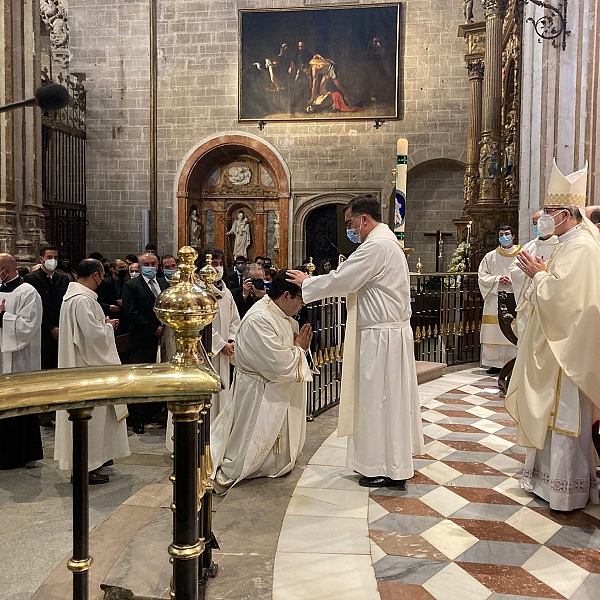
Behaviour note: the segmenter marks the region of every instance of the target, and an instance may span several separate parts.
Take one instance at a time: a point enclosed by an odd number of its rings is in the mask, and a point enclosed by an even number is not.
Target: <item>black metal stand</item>
[[[88,470],[88,422],[91,418],[93,408],[68,410],[69,418],[72,423],[73,442],[72,453],[73,471],[72,475],[73,483],[73,556],[68,562],[68,568],[73,574],[73,600],[87,600],[89,584],[88,571],[93,561],[89,554],[89,493]]]

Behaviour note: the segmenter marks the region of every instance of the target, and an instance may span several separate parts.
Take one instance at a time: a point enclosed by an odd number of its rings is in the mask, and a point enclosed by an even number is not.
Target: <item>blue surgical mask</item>
[[[535,237],[542,237],[541,233],[540,232],[537,224],[535,224],[533,228],[533,233]]]
[[[173,275],[177,272],[177,269],[164,269],[163,271],[164,275],[167,280],[170,280]]]
[[[512,243],[512,239],[510,235],[504,235],[499,237],[499,241],[500,245],[506,247],[506,246],[510,246]]]
[[[142,272],[143,276],[149,279],[153,279],[156,275],[157,271],[156,267],[144,266],[142,266]]]
[[[361,242],[360,234],[360,230],[363,226],[361,225],[358,232],[357,231],[356,233],[354,229],[347,229],[346,231],[348,239],[352,242],[356,244],[360,244]]]

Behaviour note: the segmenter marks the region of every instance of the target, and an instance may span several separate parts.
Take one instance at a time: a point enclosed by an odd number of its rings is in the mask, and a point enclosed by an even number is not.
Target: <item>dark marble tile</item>
[[[456,562],[469,562],[500,565],[515,566],[521,566],[542,546],[538,544],[529,544],[480,540],[456,559]]]
[[[465,410],[458,410],[456,409],[452,410],[444,409],[441,407],[439,407],[435,409],[436,411],[449,417],[468,417],[469,413],[466,412],[466,408],[472,408],[470,407],[465,407]]]
[[[499,521],[491,521],[457,518],[453,516],[449,519],[480,540],[523,543],[528,544],[536,544],[535,540],[507,524]]]
[[[582,511],[562,512],[556,511],[543,507],[532,507],[535,511],[550,519],[560,525],[567,527],[574,527],[586,529],[600,529],[600,521],[594,517]]]
[[[516,503],[513,505],[493,504],[489,504],[470,502],[470,503],[452,514],[452,518],[463,519],[475,519],[483,521],[499,521],[503,522],[521,509],[521,505]],[[469,489],[476,489],[474,488],[466,488]]]
[[[475,418],[466,416],[464,417],[447,417],[443,419],[436,421],[437,424],[443,426],[450,424],[472,425],[480,420],[480,417]],[[463,414],[467,415],[470,413],[465,413]]]
[[[416,471],[425,467],[432,463],[437,462],[436,459],[434,459],[430,457],[427,459],[423,458],[419,458],[413,457],[413,467],[415,471]]]
[[[492,564],[466,563],[457,563],[463,569],[488,589],[496,594],[517,594],[525,597],[562,599],[563,596],[520,567]]]
[[[465,475],[482,475],[498,477],[503,477],[506,479],[505,475],[499,471],[481,462],[463,461],[452,461],[444,459],[442,462],[451,466]]]
[[[497,476],[483,475],[463,474],[445,485],[452,489],[455,486],[465,487],[482,488],[490,489],[495,487],[507,479],[507,476]]]
[[[510,452],[504,452],[503,454],[520,462],[523,463],[525,462],[525,454],[522,454]]]
[[[369,529],[375,531],[390,531],[400,533],[419,534],[425,531],[440,522],[443,519],[431,516],[417,516],[401,514],[389,514],[368,525]]]
[[[600,575],[594,574],[590,574],[582,584],[570,598],[570,600],[598,600],[598,592],[600,589]]]
[[[413,483],[413,479],[410,479],[404,489],[394,488],[378,488],[371,491],[371,496],[377,495],[378,496],[386,496],[410,498],[419,498],[440,486],[434,483],[430,484],[423,484]]]
[[[373,531],[369,531],[369,536],[385,553],[389,555],[431,559],[434,560],[447,560],[446,556],[440,552],[432,545],[419,535],[413,534],[408,534],[386,531]]]
[[[447,565],[449,561],[443,561],[408,557],[394,556],[386,556],[380,560],[374,565],[375,575],[376,579],[384,581],[396,581],[405,584],[421,585],[427,581]]]
[[[491,435],[487,432],[484,432],[477,429],[478,433],[452,432],[440,439],[445,444],[447,440],[456,441],[460,441],[477,442]]]
[[[469,487],[452,486],[452,491],[456,493],[470,502],[478,503],[508,505],[521,506],[518,502],[492,489],[480,489]]]
[[[590,573],[600,574],[600,550],[595,549],[563,547],[564,546],[552,546],[548,545],[549,548],[558,554],[578,565]],[[600,593],[600,587],[598,591]]]
[[[426,589],[419,585],[401,583],[390,581],[378,581],[377,584],[381,600],[436,600]]]
[[[456,424],[447,424],[443,426],[452,432],[467,433],[480,433],[482,431],[470,425]]]
[[[375,494],[371,494],[371,498],[391,513],[400,514],[404,514],[420,516],[426,516],[443,517],[439,513],[419,500],[414,498],[401,497],[379,496]]]
[[[443,459],[444,462],[464,473],[470,472],[468,471],[464,471],[459,467],[452,463],[457,462],[482,463],[496,456],[496,453],[488,449],[487,451],[457,451]],[[483,449],[485,446],[479,446]]]
[[[574,548],[588,548],[596,550],[600,550],[600,531],[596,529],[582,529],[574,527],[564,527],[560,530],[546,542],[546,546],[564,546]]]
[[[467,452],[483,452],[495,454],[490,448],[475,442],[463,441],[458,441],[454,440],[444,439],[443,443],[449,446],[458,451]]]

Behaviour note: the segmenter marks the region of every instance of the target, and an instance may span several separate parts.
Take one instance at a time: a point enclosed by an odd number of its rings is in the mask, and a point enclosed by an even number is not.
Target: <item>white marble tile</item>
[[[287,553],[278,552],[275,559],[273,585],[273,600],[348,600],[380,600],[370,555],[351,555]]]
[[[369,498],[368,503],[368,523],[370,524],[389,514],[389,511],[388,511],[378,503],[371,498]]]
[[[330,447],[347,448],[347,442],[348,438],[347,436],[341,437],[337,437],[337,429],[324,441],[321,447],[325,446],[326,447]]]
[[[495,414],[495,412],[482,406],[474,406],[474,407],[466,410],[466,412],[485,419],[490,416]]]
[[[277,552],[340,554],[370,554],[367,524],[366,519],[286,515],[281,529]]]
[[[524,505],[529,504],[533,499],[533,495],[521,489],[517,480],[513,478],[508,478],[504,481],[493,488],[493,489],[514,500]]]
[[[477,405],[485,404],[488,400],[479,396],[478,396],[471,394],[461,398],[461,401],[464,401],[470,404]]]
[[[421,402],[422,406],[423,406],[430,409],[434,409],[438,407],[443,405],[444,403],[434,399]]]
[[[428,424],[423,427],[423,433],[429,437],[434,439],[438,439],[443,437],[451,433],[448,429],[446,429],[439,425],[435,424]]]
[[[445,444],[439,440],[435,440],[428,443],[424,446],[425,450],[425,454],[429,455],[438,460],[442,460],[451,454],[455,452],[455,449]]]
[[[492,434],[482,439],[478,443],[487,447],[497,452],[503,452],[511,448],[514,444],[507,440],[498,436]]]
[[[417,470],[437,483],[443,485],[462,475],[463,474],[450,466],[440,462],[436,462],[428,465],[419,470]]]
[[[332,445],[328,446],[322,445],[315,453],[309,461],[308,465],[318,465],[342,467],[346,466],[346,461],[347,449],[344,447],[338,447]]]
[[[447,416],[434,410],[426,410],[421,413],[422,419],[428,422],[435,423],[448,417]]]
[[[518,530],[527,535],[541,544],[543,544],[557,532],[562,526],[544,516],[526,507],[523,507],[507,519],[506,523]]]
[[[445,487],[439,487],[420,497],[421,502],[426,504],[444,516],[448,517],[468,504],[470,502]]]
[[[529,558],[521,567],[547,585],[567,598],[571,597],[587,577],[590,574],[582,568],[546,547],[541,547],[538,551]]]
[[[437,600],[485,600],[493,593],[461,568],[454,563],[450,563],[435,575],[422,585]]]
[[[383,558],[384,558],[388,555],[372,540],[370,540],[370,544],[372,563],[373,565]]]
[[[485,464],[507,475],[513,476],[519,473],[523,470],[523,463],[508,456],[502,454],[498,454],[485,462]]]
[[[505,426],[490,420],[486,419],[482,419],[472,424],[472,426],[483,431],[490,433],[494,433],[500,430],[505,428]]]
[[[472,394],[474,395],[478,394],[481,390],[481,389],[472,385],[467,384],[460,387],[458,389],[468,394]]]
[[[451,521],[446,519],[438,523],[420,535],[450,559],[453,560],[470,548],[479,541],[476,537],[463,529],[458,525]]]
[[[334,489],[359,490],[358,480],[359,476],[351,470],[345,467],[339,467],[316,465],[308,465],[304,471],[297,485],[299,487],[306,487],[326,489]]]
[[[600,520],[600,505],[589,505],[582,511],[593,516],[597,519]]]
[[[367,519],[368,489],[364,488],[358,491],[296,487],[287,509],[286,515],[299,515],[308,516],[331,517],[360,518]]]

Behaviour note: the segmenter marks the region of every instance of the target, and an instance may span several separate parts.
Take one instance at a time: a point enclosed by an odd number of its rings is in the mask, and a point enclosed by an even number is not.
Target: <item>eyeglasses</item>
[[[354,219],[358,217],[360,217],[363,215],[354,215],[348,220],[344,222],[344,223],[347,229],[348,228]]]

